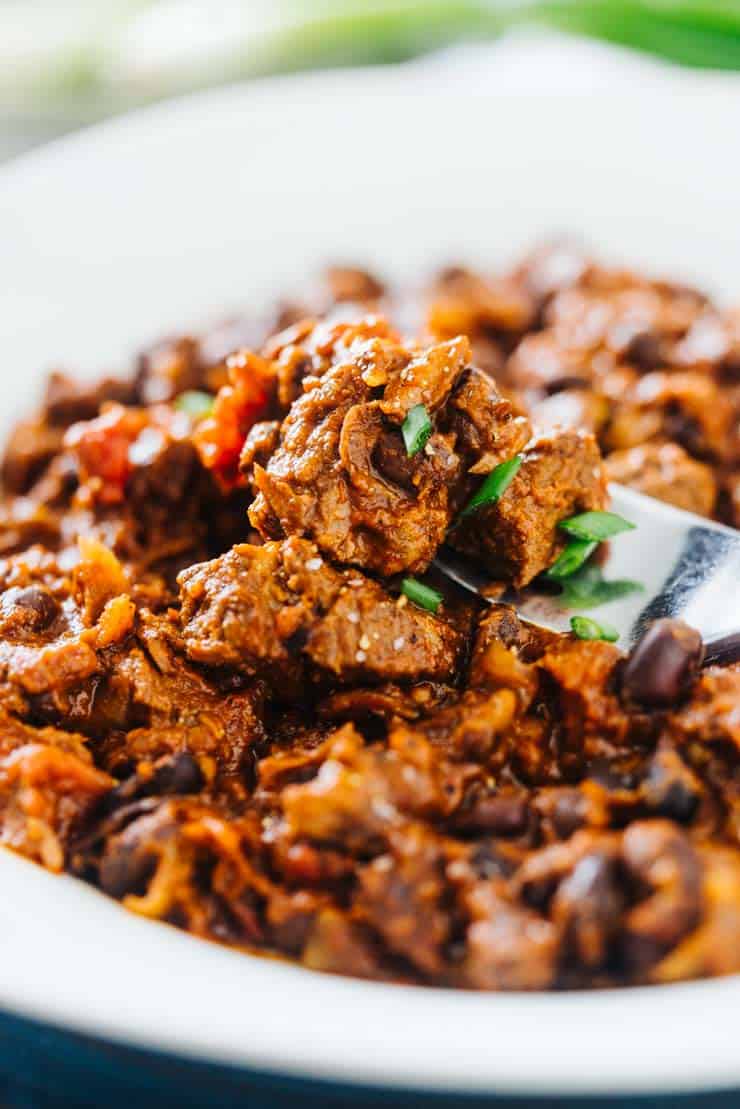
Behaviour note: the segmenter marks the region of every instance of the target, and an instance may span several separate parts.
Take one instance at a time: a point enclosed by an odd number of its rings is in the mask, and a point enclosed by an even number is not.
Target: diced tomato
[[[128,450],[147,423],[147,410],[129,408],[113,403],[96,418],[72,425],[65,434],[65,446],[74,451],[78,458],[81,485],[93,481],[95,500],[103,504],[118,504],[124,499],[126,484],[133,469]]]
[[[276,381],[274,371],[269,361],[249,351],[241,351],[231,356],[227,362],[229,382],[218,391],[214,402],[212,415],[199,423],[193,434],[193,440],[205,467],[211,470],[224,487],[231,488],[243,483],[238,467],[240,454],[247,435],[253,425],[267,416],[274,400]]]
[[[165,404],[142,408],[128,407],[115,403],[105,407],[98,417],[72,425],[66,433],[64,443],[77,456],[80,482],[80,495],[103,505],[119,504],[125,499],[128,481],[136,468],[144,465],[170,439],[179,439],[190,435],[190,421],[186,415]]]

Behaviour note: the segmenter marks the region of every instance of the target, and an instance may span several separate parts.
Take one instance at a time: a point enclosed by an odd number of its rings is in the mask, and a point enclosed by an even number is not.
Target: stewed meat
[[[379,980],[481,990],[539,990],[657,983],[740,972],[740,664],[706,667],[699,633],[675,619],[656,620],[626,657],[594,614],[586,638],[543,631],[521,621],[512,607],[464,594],[432,565],[442,542],[488,569],[493,588],[537,586],[572,538],[559,524],[584,512],[604,524],[608,478],[694,512],[740,523],[740,319],[691,289],[594,264],[579,250],[555,243],[498,276],[451,266],[426,285],[396,289],[358,268],[341,266],[262,316],[242,314],[202,334],[174,336],[146,349],[128,376],[83,383],[56,371],[40,408],[14,430],[2,462],[0,514],[0,844],[52,870],[72,873],[139,914],[236,948],[279,953],[313,969]],[[590,561],[579,581],[600,580],[599,562]]]
[[[494,577],[513,582],[517,586],[524,586],[549,567],[565,544],[565,536],[556,529],[559,522],[580,512],[603,509],[607,498],[599,451],[593,436],[581,430],[570,429],[538,435],[528,443],[521,456],[521,466],[508,488],[492,505],[483,507],[470,517],[464,517],[452,534],[451,540],[454,546],[485,564]]]
[[[180,575],[182,632],[186,653],[195,662],[214,667],[228,667],[248,675],[259,674],[272,682],[277,695],[302,691],[303,682],[330,675],[342,682],[433,679],[453,681],[463,648],[463,639],[453,624],[408,604],[405,597],[390,595],[380,584],[355,570],[338,570],[324,560],[317,547],[305,540],[293,539],[258,546],[238,545],[214,561],[193,566]]]
[[[275,539],[293,535],[312,539],[327,557],[387,575],[407,570],[418,573],[427,567],[474,483],[471,475],[490,472],[496,464],[513,456],[529,437],[529,427],[497,393],[493,384],[472,366],[468,341],[459,337],[426,349],[401,345],[399,336],[384,319],[371,317],[355,324],[319,324],[280,351],[279,360],[304,363],[303,389],[283,420],[279,444],[265,466],[255,463],[253,481],[259,492],[250,510],[250,520],[264,537]],[[422,406],[432,426],[423,446],[410,455],[401,430],[412,409]]]

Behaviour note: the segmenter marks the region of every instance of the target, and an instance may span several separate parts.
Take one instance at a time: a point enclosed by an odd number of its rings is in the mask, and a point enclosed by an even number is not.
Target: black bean
[[[493,840],[483,840],[474,845],[470,859],[471,866],[479,877],[486,878],[510,877],[516,868],[516,864],[511,858],[506,856]]]
[[[664,364],[663,343],[660,335],[649,330],[638,331],[632,336],[623,353],[624,360],[637,366],[643,370],[652,370]]]
[[[601,785],[608,790],[613,791],[634,789],[639,779],[634,768],[613,759],[597,758],[587,763],[585,767],[585,776]]]
[[[683,410],[679,405],[670,404],[666,407],[664,427],[665,433],[669,439],[674,439],[690,453],[700,458],[706,456],[707,446],[702,427],[698,420]]]
[[[586,799],[578,789],[564,789],[561,795],[557,798],[552,815],[553,824],[558,837],[565,839],[569,838],[576,830],[584,825],[586,821]]]
[[[111,842],[100,863],[99,879],[102,889],[111,896],[121,898],[129,894],[141,896],[145,893],[149,881],[153,875],[156,868],[156,854],[144,843],[130,843],[120,840]]]
[[[685,783],[680,781],[674,781],[668,785],[658,803],[655,810],[657,814],[682,823],[688,823],[694,816],[698,808],[700,799],[698,794],[690,791]]]
[[[204,784],[203,774],[198,763],[190,753],[182,751],[176,754],[156,768],[151,781],[152,792],[159,794],[185,794],[198,792]]]
[[[160,761],[151,774],[132,773],[110,792],[106,799],[106,811],[112,811],[120,805],[126,805],[137,799],[152,795],[156,796],[197,793],[204,785],[204,778],[198,763],[190,753],[182,751],[167,757]]]
[[[520,797],[500,795],[478,798],[470,810],[460,814],[455,824],[457,830],[484,833],[499,836],[519,835],[526,831],[528,824],[528,808],[526,800]]]
[[[701,637],[697,631],[681,621],[667,618],[655,621],[644,634],[632,650],[623,670],[621,688],[623,697],[643,705],[653,707],[672,706],[687,691],[702,665],[704,650]]]
[[[556,393],[568,390],[586,388],[590,383],[588,377],[577,374],[563,374],[563,376],[551,379],[546,384],[545,389],[547,395],[552,395]]]
[[[696,813],[701,801],[701,787],[695,775],[683,762],[677,752],[667,749],[658,751],[651,761],[642,788],[645,801],[650,812],[683,823],[688,823]]]
[[[614,874],[614,861],[594,851],[580,860],[559,888],[559,893],[566,893],[573,901],[581,901],[589,898],[606,905],[606,901],[613,896]]]
[[[614,860],[597,851],[580,860],[569,875],[559,886],[552,907],[554,917],[566,928],[569,944],[584,965],[594,967],[599,965],[606,959],[613,937],[617,934],[624,903],[624,895],[620,888]]]
[[[23,611],[26,622],[36,630],[40,630],[52,624],[59,612],[59,604],[47,588],[39,585],[34,585],[23,588],[15,587],[8,590],[2,598],[2,606],[6,612],[12,609]]]

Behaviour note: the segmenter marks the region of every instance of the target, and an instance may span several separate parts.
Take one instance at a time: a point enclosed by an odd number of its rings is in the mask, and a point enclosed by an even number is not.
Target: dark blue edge
[[[57,1106],[104,1109],[176,1106],[180,1109],[234,1109],[243,1105],[247,1109],[329,1109],[428,1106],[432,1109],[488,1105],[501,1109],[526,1105],[547,1106],[612,1107],[628,1105],[632,1108],[723,1109],[740,1104],[740,1090],[692,1095],[662,1095],[649,1097],[555,1098],[426,1093],[420,1091],[383,1088],[380,1072],[376,1086],[366,1087],[306,1077],[298,1078],[233,1066],[196,1061],[163,1052],[117,1044],[0,1011],[0,1105],[5,1109],[52,1109]],[[245,999],[245,1004],[259,1003],[254,999]]]

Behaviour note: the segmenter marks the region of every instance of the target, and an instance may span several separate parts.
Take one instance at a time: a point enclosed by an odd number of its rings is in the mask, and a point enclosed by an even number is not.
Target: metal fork
[[[598,621],[603,617],[619,634],[618,645],[629,650],[652,621],[660,617],[678,617],[698,630],[705,643],[705,663],[732,662],[740,657],[740,532],[615,484],[610,487],[611,509],[636,525],[635,529],[611,539],[600,567],[605,581],[630,580],[639,583],[640,589],[591,609],[565,607],[564,601],[534,586],[515,594],[512,590],[495,599],[514,604],[521,618],[554,631],[569,631],[572,615],[587,615]],[[434,565],[457,584],[490,600],[484,590],[492,584],[484,572],[448,548],[440,550]]]

